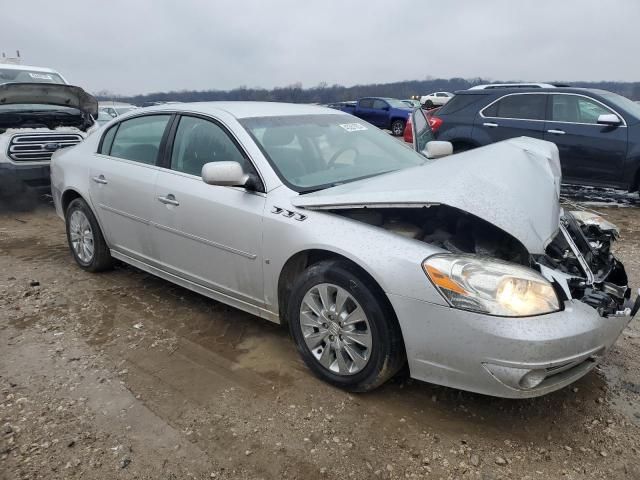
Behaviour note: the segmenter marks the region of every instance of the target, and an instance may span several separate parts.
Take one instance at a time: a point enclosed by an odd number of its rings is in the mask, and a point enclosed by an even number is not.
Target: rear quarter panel
[[[53,199],[57,214],[64,219],[61,202],[62,195],[69,190],[73,190],[79,194],[94,210],[89,194],[88,188],[90,161],[100,139],[102,130],[101,129],[94,132],[90,135],[81,143],[76,146],[57,151],[52,157],[50,166],[51,176],[51,186]]]

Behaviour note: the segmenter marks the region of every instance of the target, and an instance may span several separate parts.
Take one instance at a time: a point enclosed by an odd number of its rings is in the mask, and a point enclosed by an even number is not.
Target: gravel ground
[[[284,329],[126,266],[96,276],[76,268],[66,247],[63,224],[45,204],[29,214],[0,213],[0,479],[214,478],[218,479],[413,478],[458,479],[640,479],[640,320],[631,323],[600,367],[569,388],[534,400],[502,400],[413,381],[404,374],[373,393],[353,396],[314,379],[301,362]],[[629,269],[632,285],[640,286],[640,208],[610,208],[601,210],[623,230],[617,252]]]

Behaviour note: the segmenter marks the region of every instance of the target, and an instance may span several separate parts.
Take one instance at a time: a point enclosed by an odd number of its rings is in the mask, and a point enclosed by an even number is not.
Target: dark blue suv
[[[584,185],[605,186],[637,191],[640,183],[640,105],[622,96],[601,90],[562,87],[558,88],[496,88],[460,91],[429,120],[437,139],[452,142],[456,152],[519,136],[527,136],[547,140],[556,144],[559,149],[564,182]]]

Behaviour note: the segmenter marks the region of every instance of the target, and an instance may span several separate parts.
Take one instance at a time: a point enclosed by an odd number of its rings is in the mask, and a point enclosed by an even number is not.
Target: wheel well
[[[66,217],[66,211],[69,205],[74,199],[78,198],[82,198],[80,194],[74,190],[68,190],[63,193],[61,200],[61,205],[63,213]]]
[[[286,305],[295,281],[298,276],[305,270],[312,265],[327,260],[340,260],[346,263],[356,271],[359,276],[368,281],[368,283],[378,290],[378,292],[387,304],[391,312],[394,311],[383,290],[371,275],[356,263],[344,256],[331,251],[315,249],[300,252],[291,257],[285,264],[280,274],[278,281],[278,302],[280,317],[283,323],[287,323],[286,312],[287,310]]]

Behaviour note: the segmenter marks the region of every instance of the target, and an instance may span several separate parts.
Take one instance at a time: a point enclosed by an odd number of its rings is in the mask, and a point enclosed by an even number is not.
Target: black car
[[[555,142],[559,149],[564,182],[584,185],[605,186],[637,191],[640,183],[640,105],[620,95],[601,90],[562,87],[558,88],[497,88],[460,91],[430,119],[431,127],[438,140],[450,141],[457,152],[518,136],[527,136]]]

